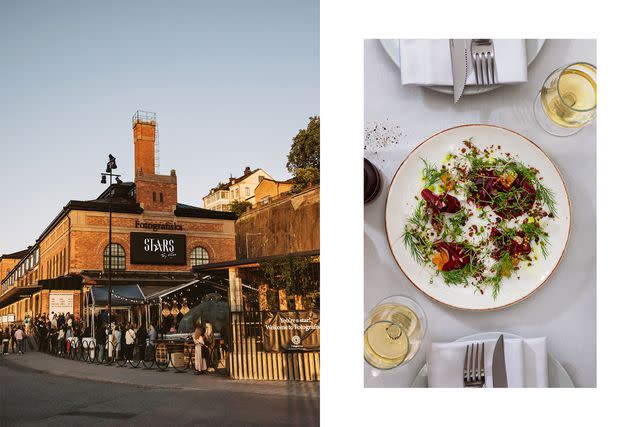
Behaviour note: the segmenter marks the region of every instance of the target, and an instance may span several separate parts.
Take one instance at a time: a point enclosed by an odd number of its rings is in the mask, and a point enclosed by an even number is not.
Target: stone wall
[[[241,216],[236,222],[236,253],[238,259],[285,254],[305,251],[320,250],[320,187],[314,187],[300,193],[282,198],[269,204],[252,209]]]

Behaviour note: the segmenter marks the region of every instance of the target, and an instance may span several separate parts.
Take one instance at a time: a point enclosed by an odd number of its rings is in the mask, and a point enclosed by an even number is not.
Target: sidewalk
[[[31,351],[22,355],[14,354],[0,356],[0,364],[13,369],[24,370],[58,376],[90,381],[129,385],[134,387],[188,390],[211,390],[276,395],[306,395],[312,397],[319,397],[319,383],[311,383],[287,381],[255,381],[235,380],[214,375],[206,375],[196,376],[190,371],[183,373],[176,373],[173,368],[162,371],[155,369],[148,370],[141,367],[137,368],[100,365],[79,361],[63,359],[35,351]]]

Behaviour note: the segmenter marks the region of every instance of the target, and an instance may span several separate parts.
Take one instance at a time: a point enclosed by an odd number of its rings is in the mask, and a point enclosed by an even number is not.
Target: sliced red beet
[[[442,241],[435,244],[435,245],[438,250],[445,250],[449,256],[449,260],[442,266],[442,271],[448,271],[456,269],[462,268],[467,265],[470,261],[470,257],[465,251],[464,247],[458,244],[451,242],[446,242]]]
[[[428,189],[424,188],[421,193],[423,198],[426,202],[428,208],[432,209],[436,213],[444,212],[449,213],[456,213],[461,209],[461,205],[458,199],[451,195],[447,194],[441,195],[437,195]]]

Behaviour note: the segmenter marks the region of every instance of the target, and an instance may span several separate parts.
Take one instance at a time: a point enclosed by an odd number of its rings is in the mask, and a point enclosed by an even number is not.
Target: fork
[[[476,84],[484,86],[496,84],[495,69],[495,54],[493,42],[493,39],[472,39],[471,46],[472,59],[475,74]]]
[[[463,367],[463,380],[465,388],[470,387],[480,388],[484,387],[485,383],[484,345],[483,342],[481,346],[478,343],[474,343],[466,346],[465,360]]]

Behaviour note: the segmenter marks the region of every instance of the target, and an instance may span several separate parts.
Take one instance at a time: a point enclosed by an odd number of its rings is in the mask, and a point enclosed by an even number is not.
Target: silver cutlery
[[[463,93],[467,78],[468,73],[467,56],[467,41],[463,39],[450,39],[450,53],[452,65],[453,89],[454,99],[454,103],[457,103]]]
[[[484,86],[492,85],[496,84],[495,53],[493,39],[472,39],[471,44],[472,61],[473,61],[476,84]]]
[[[504,388],[508,387],[508,383],[507,378],[505,361],[504,344],[504,336],[500,334],[500,336],[496,343],[493,354],[492,365],[492,372],[493,388]]]
[[[465,360],[463,368],[463,380],[465,388],[469,387],[482,388],[485,384],[485,374],[484,351],[484,342],[481,346],[479,343],[474,343],[466,346]]]

